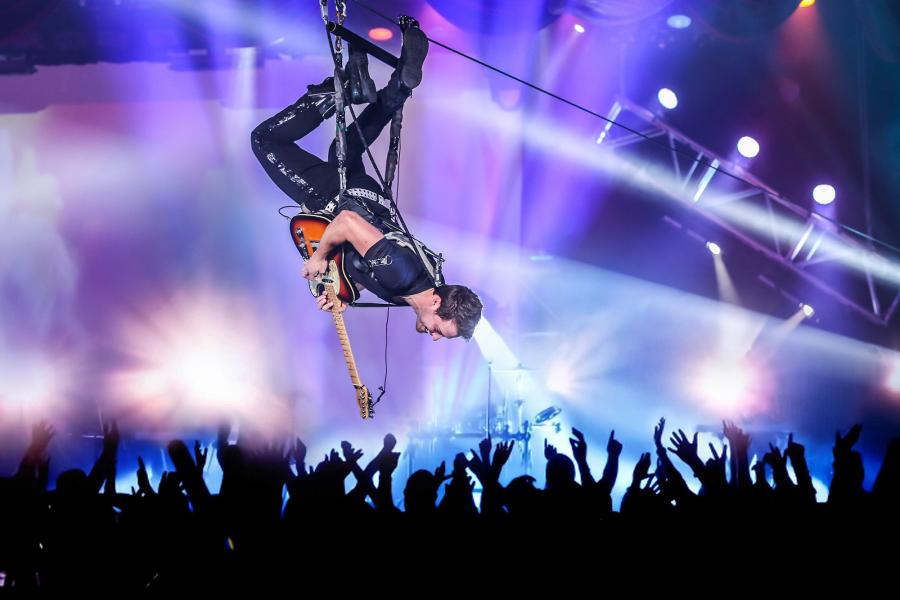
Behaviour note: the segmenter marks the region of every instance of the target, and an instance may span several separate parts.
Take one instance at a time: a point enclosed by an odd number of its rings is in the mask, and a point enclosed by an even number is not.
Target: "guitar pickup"
[[[298,228],[295,230],[295,234],[298,241],[297,244],[298,249],[301,255],[304,260],[310,260],[310,255],[307,248],[305,237],[303,233],[302,228]]]

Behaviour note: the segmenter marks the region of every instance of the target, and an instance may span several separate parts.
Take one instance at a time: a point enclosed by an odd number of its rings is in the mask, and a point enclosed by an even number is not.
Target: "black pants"
[[[300,205],[311,211],[318,211],[337,196],[339,188],[335,141],[331,145],[327,162],[299,147],[294,142],[307,135],[323,122],[318,108],[304,95],[296,102],[262,123],[252,131],[251,144],[254,153],[266,172],[279,188]],[[364,188],[382,195],[384,191],[376,181],[365,173],[363,158],[365,149],[355,124],[349,124],[346,131],[347,151],[345,160],[348,188]],[[382,92],[378,93],[378,100],[366,107],[357,119],[367,145],[371,145],[390,121],[394,113],[403,104],[389,103],[385,98],[391,96]]]

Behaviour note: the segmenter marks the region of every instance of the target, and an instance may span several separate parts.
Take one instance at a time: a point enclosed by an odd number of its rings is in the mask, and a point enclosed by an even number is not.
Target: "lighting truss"
[[[660,147],[660,166],[670,169],[682,188],[679,196],[688,207],[705,220],[726,231],[743,244],[781,265],[824,294],[873,323],[882,326],[890,324],[900,302],[900,269],[894,256],[889,257],[874,250],[872,243],[849,233],[831,221],[803,206],[793,202],[730,159],[713,152],[665,122],[655,113],[620,96],[607,114],[609,119],[628,124],[634,133],[607,123],[596,142],[609,150],[639,145]],[[722,206],[735,202],[748,203],[768,215],[767,226],[753,226],[720,216]],[[706,190],[713,178],[729,184],[726,193],[711,194]],[[729,177],[715,169],[736,175],[740,180]],[[840,281],[840,289],[829,281]]]

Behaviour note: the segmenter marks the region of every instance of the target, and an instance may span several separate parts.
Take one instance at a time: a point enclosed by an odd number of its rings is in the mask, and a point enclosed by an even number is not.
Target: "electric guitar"
[[[352,384],[355,390],[360,415],[363,419],[372,418],[374,413],[371,395],[367,387],[361,382],[353,355],[342,313],[340,311],[340,302],[354,302],[359,296],[359,292],[346,273],[345,264],[345,255],[339,247],[328,259],[326,272],[309,281],[309,286],[313,295],[317,297],[324,293],[332,306],[331,311]],[[304,261],[309,260],[317,248],[332,218],[317,213],[305,213],[293,217],[289,223],[293,240]]]

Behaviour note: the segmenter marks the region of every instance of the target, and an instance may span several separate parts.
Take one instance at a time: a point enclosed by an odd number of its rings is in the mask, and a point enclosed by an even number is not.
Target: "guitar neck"
[[[334,322],[342,349],[345,361],[351,381],[354,387],[358,388],[363,385],[360,379],[342,314],[339,309],[339,301],[332,287],[326,285],[326,292],[328,301],[332,303],[331,311]]]

